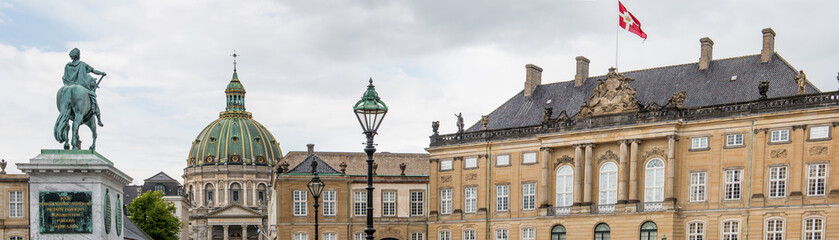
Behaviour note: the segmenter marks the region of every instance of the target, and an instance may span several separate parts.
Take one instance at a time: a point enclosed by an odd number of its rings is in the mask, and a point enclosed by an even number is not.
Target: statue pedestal
[[[17,163],[18,169],[29,175],[29,187],[30,239],[36,240],[47,239],[107,239],[116,240],[124,238],[122,215],[123,187],[131,182],[132,178],[113,166],[111,161],[92,150],[42,150],[40,154],[26,163]]]

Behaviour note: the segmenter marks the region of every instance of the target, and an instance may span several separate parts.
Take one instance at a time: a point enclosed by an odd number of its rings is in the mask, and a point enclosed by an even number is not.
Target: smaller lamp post
[[[319,227],[318,218],[318,212],[319,204],[318,200],[321,195],[325,185],[320,179],[318,175],[316,170],[317,166],[317,161],[312,161],[311,167],[312,167],[313,178],[308,182],[308,187],[314,199],[314,204],[315,226],[315,235],[314,239],[317,240],[319,239],[318,225]]]
[[[377,133],[377,130],[388,110],[387,106],[379,97],[372,82],[372,78],[370,78],[368,86],[361,99],[352,107],[367,139],[366,146],[364,150],[368,158],[366,162],[368,166],[367,179],[367,199],[366,220],[367,226],[364,231],[366,234],[366,240],[374,240],[375,229],[373,225],[373,192],[374,188],[373,183],[373,155],[376,150],[374,146],[374,137]]]

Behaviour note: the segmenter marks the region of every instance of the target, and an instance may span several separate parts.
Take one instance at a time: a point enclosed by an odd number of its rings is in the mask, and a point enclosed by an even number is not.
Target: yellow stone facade
[[[724,222],[730,221],[728,227],[740,239],[766,239],[768,220],[780,219],[783,224],[779,232],[787,239],[804,239],[804,221],[822,221],[813,234],[822,234],[824,239],[839,239],[839,229],[827,228],[839,222],[839,181],[836,177],[839,161],[834,160],[839,141],[832,136],[839,120],[839,107],[833,106],[692,121],[680,120],[535,135],[499,141],[489,141],[427,148],[431,155],[429,240],[438,239],[440,231],[449,231],[454,239],[462,239],[463,230],[475,230],[478,239],[494,239],[497,230],[506,228],[510,239],[526,239],[519,235],[527,228],[535,228],[535,239],[549,239],[552,227],[559,225],[565,226],[567,239],[593,239],[595,226],[601,222],[609,225],[611,239],[639,239],[644,222],[655,222],[657,238],[681,239],[722,239]],[[647,164],[651,159],[663,159],[663,201],[645,202]],[[617,177],[616,204],[597,204],[600,197],[600,167],[610,162],[618,166]],[[566,165],[573,169],[573,204],[566,208],[557,206],[557,169]],[[727,184],[725,170],[741,171],[739,198],[726,199]],[[523,183],[536,183],[536,208],[523,209]],[[464,213],[464,188],[477,186],[477,212]],[[691,202],[691,173],[705,174],[704,184],[692,184],[704,187],[703,196]],[[497,211],[498,185],[509,185],[509,211]],[[451,213],[441,213],[441,192],[452,188]],[[775,181],[776,196],[770,197],[770,172],[772,167],[781,167],[785,176],[772,176]],[[523,163],[523,153],[537,153],[537,163]],[[693,138],[707,138],[707,147],[692,146]],[[466,169],[464,159],[477,158],[477,168]],[[775,130],[788,131],[788,142],[781,136],[771,141]],[[812,138],[809,133],[826,129],[827,138]],[[509,156],[509,166],[499,166],[496,162],[499,156]],[[442,161],[452,161],[452,170],[441,170]],[[702,228],[691,238],[688,234],[690,226]],[[740,139],[727,142],[729,135],[741,135]],[[826,170],[826,176],[819,173],[820,168]],[[778,182],[783,182],[784,188],[780,190]]]
[[[5,174],[5,168],[3,172],[0,176],[0,239],[9,240],[24,240],[29,239],[29,201],[28,197],[29,179],[26,174]]]

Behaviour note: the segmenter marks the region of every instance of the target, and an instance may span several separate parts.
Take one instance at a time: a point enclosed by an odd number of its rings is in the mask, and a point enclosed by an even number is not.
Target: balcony
[[[554,207],[550,208],[552,212],[550,213],[549,214],[549,215],[554,216],[561,216],[570,215],[571,206],[563,206],[561,207]]]
[[[592,213],[597,214],[610,214],[615,213],[615,205],[613,204],[602,204],[600,205],[593,205],[592,208]]]
[[[642,202],[644,203],[639,203],[638,209],[639,208],[644,212],[651,212],[664,211],[663,204],[662,202]]]

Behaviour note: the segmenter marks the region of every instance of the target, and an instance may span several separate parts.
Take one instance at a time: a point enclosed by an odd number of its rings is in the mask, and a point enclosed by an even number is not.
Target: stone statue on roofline
[[[74,149],[79,149],[80,141],[78,137],[78,129],[81,124],[87,125],[91,129],[93,141],[89,149],[94,150],[97,136],[96,129],[97,121],[99,126],[103,126],[95,92],[104,77],[106,73],[96,70],[91,66],[80,60],[80,53],[79,49],[75,48],[70,51],[69,56],[72,60],[65,65],[62,80],[64,85],[58,90],[56,102],[59,111],[59,115],[54,127],[54,136],[57,141],[64,144],[64,148],[68,150],[71,144]],[[89,75],[91,73],[101,76],[98,80]],[[68,139],[68,132],[72,129],[72,139]]]
[[[616,72],[616,68],[610,68],[608,73],[605,79],[598,79],[598,83],[589,101],[582,106],[580,111],[576,116],[583,117],[634,111],[639,111],[639,103],[635,96],[636,90],[629,85],[634,79]]]
[[[686,99],[686,91],[679,91],[681,92],[674,93],[669,100],[669,106],[675,108],[680,109],[684,108],[684,103]]]
[[[766,99],[767,97],[767,93],[770,86],[770,82],[768,81],[761,81],[758,87],[759,89],[760,98],[758,99]]]
[[[458,130],[457,133],[459,134],[464,132],[464,125],[465,127],[464,121],[462,116],[462,112],[454,115],[457,117],[457,126]]]
[[[794,78],[795,81],[798,86],[797,94],[800,95],[805,94],[806,92],[806,81],[807,81],[805,73],[804,74],[803,70],[800,70],[798,75]]]

